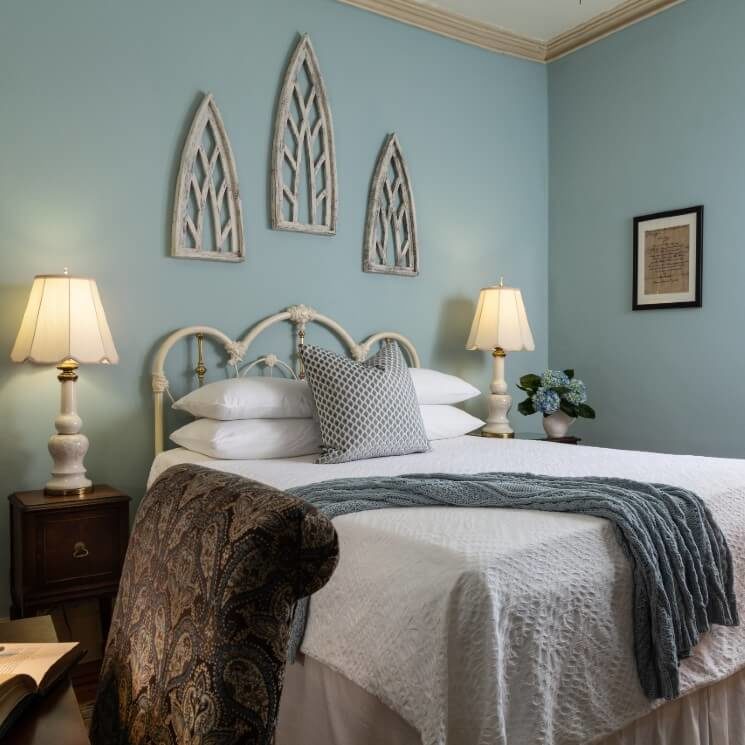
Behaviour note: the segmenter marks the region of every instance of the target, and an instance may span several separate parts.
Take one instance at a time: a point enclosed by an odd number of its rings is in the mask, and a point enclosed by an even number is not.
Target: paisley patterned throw
[[[138,511],[128,551],[105,654],[91,730],[92,745],[271,745],[283,681],[292,610],[297,600],[320,589],[332,575],[338,559],[338,539],[330,521],[305,502],[267,486],[226,473],[190,465],[178,465],[165,472],[150,488]]]

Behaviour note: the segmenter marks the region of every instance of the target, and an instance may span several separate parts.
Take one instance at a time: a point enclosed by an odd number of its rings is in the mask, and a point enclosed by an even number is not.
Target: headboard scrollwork
[[[251,345],[261,333],[278,323],[289,322],[294,326],[296,351],[305,344],[307,325],[314,322],[326,327],[338,337],[354,359],[360,361],[366,359],[374,345],[385,340],[396,340],[408,357],[412,367],[420,367],[419,357],[412,342],[406,337],[396,332],[385,331],[376,333],[359,343],[337,322],[306,305],[294,305],[281,312],[268,317],[253,326],[241,340],[233,340],[217,328],[206,326],[189,326],[173,332],[158,347],[153,363],[151,373],[154,406],[155,454],[162,452],[164,444],[164,423],[163,396],[165,392],[170,398],[169,381],[165,374],[165,361],[169,352],[177,342],[185,338],[195,337],[197,341],[197,351],[198,357],[194,371],[200,386],[204,383],[207,372],[203,345],[205,337],[213,339],[225,350],[228,366],[234,370],[235,376],[244,375],[259,364],[263,364],[272,369],[279,368],[298,378],[303,378],[302,364],[298,363],[297,370],[273,353],[265,355],[239,369]]]

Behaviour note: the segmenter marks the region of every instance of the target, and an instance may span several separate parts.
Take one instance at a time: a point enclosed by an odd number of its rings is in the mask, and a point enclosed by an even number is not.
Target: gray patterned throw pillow
[[[318,412],[322,444],[321,455],[316,462],[327,464],[428,451],[429,445],[408,366],[398,345],[387,341],[376,355],[361,363],[315,346],[302,346],[301,357]]]

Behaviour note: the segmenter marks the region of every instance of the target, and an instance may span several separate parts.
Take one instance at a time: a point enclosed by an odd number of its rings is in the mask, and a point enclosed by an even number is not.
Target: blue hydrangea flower
[[[536,410],[546,415],[552,414],[559,410],[560,406],[560,398],[557,393],[542,386],[538,388],[532,399],[535,406]]]
[[[574,405],[579,405],[585,403],[587,400],[587,391],[586,386],[582,380],[574,379],[570,381],[568,386],[570,390],[564,397],[567,402]]]
[[[557,370],[546,370],[542,376],[541,383],[542,387],[547,388],[554,388],[568,385],[570,381],[568,377],[564,372]]]

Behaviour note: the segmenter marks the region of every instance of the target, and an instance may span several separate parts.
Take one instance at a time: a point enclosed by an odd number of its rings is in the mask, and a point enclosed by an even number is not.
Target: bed
[[[333,580],[313,598],[301,658],[288,669],[277,738],[278,745],[373,745],[570,744],[635,745],[731,745],[745,741],[745,630],[715,626],[681,667],[681,698],[671,702],[647,700],[640,688],[632,651],[630,567],[606,521],[587,516],[490,509],[420,508],[349,514],[335,520],[342,558]],[[733,554],[738,598],[745,597],[745,461],[643,453],[525,441],[498,441],[468,436],[436,442],[428,453],[317,466],[312,456],[271,460],[217,460],[180,448],[163,451],[163,396],[168,390],[164,359],[176,342],[191,335],[199,338],[198,378],[205,376],[201,337],[217,338],[237,372],[255,338],[273,324],[291,322],[299,345],[305,343],[306,325],[316,321],[330,328],[359,360],[380,340],[396,337],[415,367],[420,363],[412,343],[402,335],[384,331],[357,345],[338,323],[303,306],[295,306],[258,324],[238,343],[210,327],[191,327],[175,332],[160,345],[153,367],[157,454],[150,473],[150,482],[171,465],[190,462],[246,476],[282,489],[340,477],[417,473],[529,472],[565,476],[602,475],[681,485],[702,496],[725,534]],[[266,354],[260,361],[274,367],[280,358]]]

